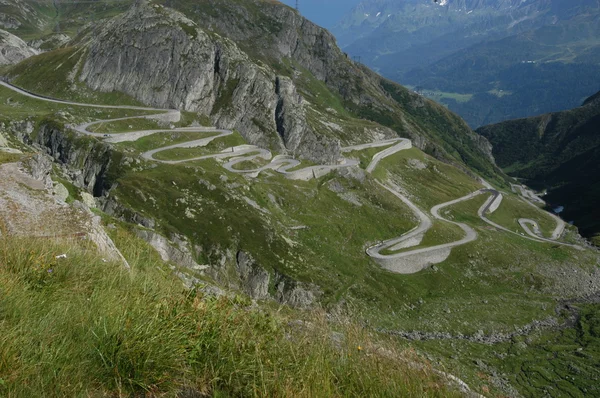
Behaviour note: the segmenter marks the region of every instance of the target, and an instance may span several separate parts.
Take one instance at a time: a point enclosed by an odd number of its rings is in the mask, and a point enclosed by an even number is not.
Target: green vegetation
[[[412,370],[405,361],[418,359],[403,353],[389,340],[376,340],[356,326],[343,326],[344,339],[336,344],[332,339],[332,328],[320,314],[310,314],[311,321],[301,328],[293,326],[294,314],[286,316],[275,311],[252,309],[244,298],[216,299],[204,297],[200,291],[185,291],[179,282],[164,272],[162,263],[153,250],[123,229],[112,233],[133,268],[129,272],[118,264],[103,262],[91,248],[82,249],[69,242],[44,242],[10,238],[0,239],[0,283],[2,311],[0,315],[0,394],[15,397],[45,396],[134,395],[145,394],[171,396],[186,389],[216,396],[279,396],[283,397],[312,396],[459,396],[449,391],[426,368],[422,371]],[[55,259],[56,254],[68,253],[67,259]]]
[[[6,152],[0,150],[0,164],[8,163],[12,163],[17,161],[21,159],[24,155],[14,153],[10,153]]]
[[[156,231],[169,238],[186,238],[197,263],[211,265],[202,281],[214,276],[221,286],[239,286],[236,252],[248,252],[269,275],[269,293],[276,297],[277,278],[288,278],[310,291],[328,312],[346,314],[362,326],[329,324],[320,312],[299,313],[271,302],[252,305],[244,297],[210,299],[197,290],[185,291],[153,250],[130,233],[135,226],[101,216],[117,228],[108,230],[133,267],[131,272],[103,262],[92,252],[69,244],[10,239],[0,241],[0,333],[8,338],[0,340],[0,395],[31,396],[42,390],[49,396],[175,395],[182,388],[197,388],[201,394],[219,396],[415,396],[447,394],[433,378],[409,372],[395,341],[378,337],[383,330],[472,336],[477,334],[508,333],[535,321],[555,317],[556,298],[568,298],[589,286],[583,278],[569,285],[564,275],[586,275],[597,268],[598,253],[527,240],[491,227],[476,216],[487,195],[482,195],[443,210],[444,217],[471,225],[478,233],[478,240],[454,249],[447,260],[412,276],[389,273],[364,254],[367,246],[400,235],[414,227],[414,215],[399,199],[380,187],[376,182],[394,183],[424,211],[441,202],[457,199],[482,187],[465,165],[499,185],[504,183],[465,124],[447,110],[371,73],[317,44],[313,53],[332,60],[326,84],[293,60],[283,60],[276,70],[294,79],[300,94],[308,100],[307,121],[316,133],[326,129],[328,137],[358,142],[385,124],[401,135],[420,134],[427,142],[426,153],[414,148],[384,159],[371,176],[358,171],[333,173],[310,182],[292,181],[274,172],[255,178],[225,171],[219,161],[205,160],[169,165],[140,161],[127,155],[207,135],[195,133],[159,133],[131,143],[118,143],[100,160],[93,149],[108,146],[93,138],[66,134],[69,146],[84,148],[85,159],[71,160],[76,170],[88,161],[110,166],[100,182],[111,189],[110,197],[123,206],[121,217],[129,221],[152,220]],[[416,343],[431,353],[442,353],[446,369],[471,383],[480,393],[506,394],[488,381],[497,369],[516,374],[521,359],[524,370],[558,350],[549,345],[543,355],[533,352],[529,358],[506,345],[480,346],[460,339]],[[212,13],[234,19],[249,42],[239,44],[262,68],[272,64],[261,48],[282,28],[267,11],[277,3],[202,0],[175,3],[199,20]],[[117,94],[70,93],[71,87],[61,81],[75,68],[79,50],[67,49],[15,67],[16,77],[42,90],[88,101],[121,101]],[[61,131],[66,123],[128,113],[34,102],[11,93],[0,101],[3,119],[22,120],[33,114],[36,124],[47,123]],[[237,133],[203,147],[159,152],[158,158],[181,160],[212,153],[246,142]],[[552,227],[542,213],[511,198],[497,216],[511,228],[519,216],[538,219],[546,233]],[[423,241],[424,247],[462,237],[462,231],[449,223],[436,222]],[[216,111],[226,110],[239,82],[230,79],[218,94]],[[567,354],[555,357],[552,367],[561,368],[579,359]],[[123,131],[138,122],[127,121],[101,127]],[[356,153],[364,167],[377,149]],[[536,332],[513,340],[514,345],[538,338]],[[494,367],[483,370],[473,359],[484,359]],[[373,347],[390,348],[392,356],[378,354]],[[344,334],[342,342],[331,341],[332,331]],[[534,368],[525,376],[541,384]],[[565,334],[564,345],[583,334]],[[182,123],[187,126],[197,116],[187,113]],[[67,185],[72,200],[78,197],[77,188]],[[54,256],[65,251],[69,258],[59,261]],[[580,363],[592,368],[593,355]],[[585,327],[591,330],[596,320],[585,320]],[[207,17],[203,24],[211,27],[215,20]],[[512,382],[526,392],[525,382]],[[59,60],[71,56],[64,66]],[[557,377],[568,378],[561,369]]]
[[[352,151],[344,154],[345,157],[350,158],[358,159],[360,162],[360,167],[365,170],[372,161],[374,155],[396,144],[395,143],[387,146],[380,147],[374,148],[370,148],[358,151]]]
[[[556,227],[557,223],[549,214],[526,203],[520,198],[514,195],[509,195],[505,194],[503,201],[499,208],[493,213],[487,216],[487,218],[513,231],[525,234],[518,221],[521,218],[528,218],[537,221],[544,237],[549,238]]]
[[[455,340],[450,341],[436,340],[412,343],[420,350],[432,353],[446,366],[455,369],[465,368],[456,359],[464,355],[468,356],[471,363],[476,363],[477,372],[468,382],[486,386],[485,390],[504,396],[494,385],[502,380],[511,384],[524,396],[529,397],[547,396],[558,397],[566,396],[575,397],[585,397],[599,395],[598,382],[600,378],[598,358],[600,358],[600,306],[596,304],[574,304],[572,308],[579,316],[573,325],[560,330],[539,332],[526,336],[516,336],[508,341],[491,345]],[[497,371],[496,376],[489,375],[488,371],[493,368]]]
[[[219,134],[214,132],[162,132],[143,137],[133,142],[125,142],[116,144],[117,148],[129,149],[133,148],[140,153],[170,145],[197,140],[213,136]],[[160,158],[160,154],[156,154],[154,158]]]
[[[149,130],[156,130],[163,129],[168,131],[169,125],[165,126],[165,123],[155,120],[144,118],[134,118],[130,119],[122,120],[111,122],[104,122],[92,125],[87,130],[98,133],[123,133],[132,131]]]
[[[185,148],[179,148],[162,151],[155,154],[153,158],[160,160],[182,160],[195,158],[211,154],[214,154],[223,151],[224,149],[246,144],[246,142],[238,132],[234,132],[233,134],[210,142],[209,144],[203,147]],[[211,133],[202,133],[206,136]],[[153,148],[161,147],[158,145]],[[184,141],[182,137],[182,142]]]
[[[460,117],[441,106],[435,106],[433,102],[426,103],[430,106],[418,106],[424,100],[415,98],[416,94],[411,93],[405,88],[385,79],[381,79],[380,85],[403,109],[407,108],[412,110],[406,114],[406,119],[413,122],[422,129],[421,133],[425,136],[432,137],[433,143],[424,150],[439,157],[450,159],[460,167],[461,163],[478,173],[487,180],[500,186],[505,185],[504,177],[483,153],[479,142],[474,138],[466,138],[470,133],[470,129]],[[371,115],[382,124],[394,128],[400,135],[407,134],[404,130],[405,122],[388,112]],[[447,155],[441,156],[440,150]],[[373,108],[367,113],[373,113]]]
[[[233,169],[240,170],[252,170],[257,169],[266,165],[270,163],[270,161],[259,157],[251,160],[248,160],[238,163],[233,166]]]
[[[397,181],[399,185],[410,192],[410,197],[424,209],[428,211],[433,206],[462,197],[482,187],[481,185],[455,167],[436,160],[417,149],[413,148],[408,150],[404,150],[382,160],[373,175],[383,181],[389,176],[393,181]]]
[[[54,118],[59,118],[68,117],[71,122],[80,122],[101,119],[106,119],[124,117],[145,114],[151,114],[156,112],[135,111],[124,109],[96,108],[70,105],[57,103],[53,103],[21,95],[3,86],[0,89],[0,120],[5,119],[20,121],[33,118],[38,121],[50,115]],[[56,114],[62,111],[65,116]]]
[[[464,237],[464,232],[459,227],[452,224],[435,220],[430,230],[426,232],[421,242],[418,246],[418,248],[425,248],[457,241]],[[382,254],[392,254],[399,253],[416,249],[417,247],[408,248],[397,250],[391,250],[389,249],[382,251]]]
[[[88,22],[96,22],[119,14],[130,8],[134,1],[131,0],[114,2],[94,2],[82,3],[78,2],[66,3],[56,3],[49,1],[43,1],[27,3],[25,8],[21,3],[7,3],[3,12],[16,17],[21,24],[18,28],[9,30],[26,41],[36,39],[45,38],[57,32],[63,33],[74,38]],[[44,50],[54,49],[51,47]]]
[[[125,105],[141,105],[140,102],[125,94],[120,92],[105,93],[91,90],[84,84],[78,83],[76,78],[82,65],[79,61],[85,59],[85,49],[74,47],[67,47],[28,58],[10,69],[7,74],[12,78],[12,83],[34,92],[76,102],[105,104],[110,105],[116,104]],[[70,75],[75,71],[75,78],[71,83]]]
[[[223,109],[227,108],[230,103],[232,102],[232,98],[237,87],[240,81],[239,79],[231,79],[227,81],[224,89],[220,92],[218,97],[215,102],[212,112],[213,114],[217,114]]]

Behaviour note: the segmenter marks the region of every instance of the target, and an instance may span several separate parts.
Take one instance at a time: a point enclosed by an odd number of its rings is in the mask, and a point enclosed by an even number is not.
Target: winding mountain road
[[[251,145],[242,145],[228,148],[220,152],[181,160],[159,160],[154,157],[157,153],[178,148],[206,147],[212,141],[234,134],[231,130],[206,127],[192,127],[165,129],[158,129],[106,134],[89,131],[90,127],[99,124],[142,118],[174,123],[180,120],[181,115],[178,110],[130,106],[102,105],[79,103],[40,96],[0,80],[1,85],[23,95],[40,100],[67,105],[108,109],[123,109],[157,113],[146,115],[96,121],[68,127],[81,134],[100,138],[109,143],[135,141],[143,137],[164,132],[175,133],[182,132],[214,133],[203,138],[166,146],[148,151],[141,155],[144,159],[169,164],[175,164],[206,159],[221,159],[229,161],[223,163],[223,167],[230,172],[244,174],[256,177],[264,170],[273,170],[295,180],[307,180],[320,177],[336,169],[359,166],[359,160],[343,158],[336,164],[311,166],[300,168],[301,162],[287,155],[278,155],[274,157],[269,150]],[[475,241],[479,234],[470,226],[444,218],[440,213],[442,209],[464,201],[468,201],[481,194],[491,194],[477,213],[482,220],[498,229],[538,242],[548,242],[577,248],[581,247],[556,241],[564,229],[564,222],[556,216],[558,226],[550,239],[546,239],[535,233],[540,229],[535,221],[527,219],[518,220],[528,236],[520,235],[487,219],[486,214],[494,212],[500,205],[503,195],[489,186],[457,199],[434,206],[430,211],[434,219],[456,225],[465,233],[464,237],[456,241],[428,247],[405,250],[419,245],[427,232],[433,225],[431,218],[390,183],[386,185],[376,180],[377,184],[395,196],[411,209],[418,220],[417,226],[398,237],[381,242],[366,249],[366,253],[383,267],[393,272],[404,274],[415,273],[429,266],[446,260],[453,248]],[[374,155],[366,169],[368,173],[373,172],[381,160],[398,152],[412,147],[411,141],[403,138],[396,138],[340,148],[342,153],[357,151],[373,148],[388,147]],[[252,169],[238,169],[233,166],[259,158],[269,162],[265,165]],[[533,232],[528,226],[533,226]]]

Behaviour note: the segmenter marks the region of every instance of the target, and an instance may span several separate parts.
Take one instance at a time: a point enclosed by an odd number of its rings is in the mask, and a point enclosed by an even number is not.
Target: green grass
[[[212,132],[170,132],[166,131],[166,132],[157,133],[144,137],[132,142],[125,142],[116,144],[116,148],[123,148],[134,149],[140,153],[170,145],[192,141],[216,135],[218,133]],[[155,157],[160,158],[160,154],[156,154]]]
[[[574,325],[563,330],[538,332],[527,336],[517,336],[510,341],[492,345],[480,344],[463,341],[440,341],[412,342],[418,349],[432,354],[455,374],[462,375],[471,386],[479,386],[479,391],[483,392],[483,386],[490,390],[493,396],[503,396],[507,394],[494,386],[490,370],[503,377],[525,397],[549,396],[556,397],[568,396],[573,397],[597,396],[599,391],[597,382],[600,378],[598,363],[600,356],[600,307],[596,304],[574,304],[580,316]],[[487,368],[477,367],[471,372],[456,359],[467,355],[471,362],[476,362]]]
[[[141,115],[145,113],[154,113],[156,112],[135,111],[123,109],[100,109],[89,107],[75,106],[49,102],[24,96],[13,91],[5,87],[0,87],[0,113],[3,118],[8,118],[14,120],[24,120],[32,117],[38,120],[45,116],[52,115],[57,118],[56,112],[66,112],[74,121],[78,122],[116,118]]]
[[[423,239],[419,245],[394,251],[388,249],[383,251],[382,254],[391,254],[404,252],[413,250],[417,248],[425,248],[453,242],[462,239],[464,236],[464,231],[457,226],[446,222],[435,220],[430,230],[425,233]]]
[[[243,161],[243,162],[238,163],[233,166],[233,169],[238,170],[253,170],[264,166],[270,163],[270,160],[268,160],[261,158],[255,158],[255,159]]]
[[[358,159],[360,162],[360,166],[362,169],[366,169],[372,160],[374,155],[396,144],[391,144],[391,145],[380,147],[374,148],[370,148],[358,151],[352,151],[344,154],[345,157]]]
[[[501,205],[498,210],[486,217],[491,220],[513,231],[525,234],[525,232],[518,222],[519,218],[528,218],[537,221],[544,237],[550,237],[557,224],[556,222],[549,214],[526,203],[515,195],[505,194]]]
[[[157,120],[142,118],[136,118],[111,122],[101,123],[90,126],[88,130],[99,133],[119,133],[144,130],[154,130],[163,129],[168,130],[171,125],[175,127],[188,127],[194,122],[196,122],[203,126],[210,126],[210,121],[206,116],[191,112],[181,112],[181,119],[179,122],[167,123]]]
[[[227,148],[246,144],[245,140],[238,132],[234,132],[233,134],[222,138],[216,139],[204,147],[184,148],[177,148],[159,152],[154,157],[159,160],[182,160],[189,159],[217,153]]]
[[[459,396],[447,390],[425,367],[423,371],[411,370],[405,360],[419,360],[389,340],[374,338],[358,327],[347,325],[339,329],[345,337],[337,347],[331,340],[332,329],[320,313],[310,314],[311,322],[300,328],[289,322],[295,318],[266,309],[252,309],[246,299],[210,299],[195,291],[186,291],[163,267],[154,251],[122,229],[111,232],[132,266],[130,273],[118,264],[103,262],[90,247],[80,247],[72,242],[32,242],[26,239],[5,238],[0,241],[0,285],[2,310],[0,317],[0,394],[13,397],[111,396],[174,396],[184,388],[215,396],[279,396],[283,397],[338,396]],[[388,349],[389,355],[378,354],[377,347]],[[67,253],[67,259],[54,259],[60,253]]]
[[[455,167],[438,161],[415,148],[404,150],[382,160],[374,172],[374,176],[383,181],[391,179],[410,192],[410,199],[427,211],[435,205],[459,198],[481,188],[480,184]],[[421,170],[410,163],[418,160],[427,166]]]
[[[512,325],[522,325],[550,314],[550,310],[542,310],[542,304],[552,303],[553,298],[545,288],[554,282],[539,272],[538,265],[556,267],[571,262],[572,250],[526,240],[491,228],[477,217],[477,210],[488,197],[483,195],[451,207],[449,218],[474,226],[479,234],[478,240],[453,250],[449,259],[438,266],[439,271],[426,270],[414,275],[398,275],[384,271],[365,256],[364,249],[368,244],[398,236],[414,227],[411,214],[397,198],[381,189],[369,177],[363,182],[332,175],[310,182],[290,181],[276,174],[249,180],[242,176],[226,172],[216,161],[206,160],[175,167],[160,165],[152,169],[134,173],[121,179],[115,194],[127,205],[157,219],[164,233],[177,232],[186,235],[200,248],[199,263],[213,263],[221,257],[211,249],[217,242],[221,250],[245,250],[251,252],[262,266],[271,272],[277,271],[300,281],[317,284],[323,292],[322,301],[327,307],[343,299],[351,303],[354,311],[375,324],[393,328],[428,330],[449,330],[473,333],[479,330],[506,330]],[[478,188],[478,184],[455,169],[412,150],[398,154],[429,162],[427,169],[402,168],[403,157],[392,158],[389,175],[397,179],[422,208],[460,197]],[[462,231],[440,225],[431,231],[423,244],[431,244],[462,237]],[[362,206],[350,203],[328,188],[334,182],[341,184],[346,194],[354,195]],[[266,213],[253,209],[243,200],[244,196],[256,202]],[[580,259],[582,267],[594,260],[585,253]],[[195,209],[194,220],[185,216],[185,208]],[[217,188],[209,191],[198,179],[205,180]],[[299,225],[307,226],[300,230],[287,229]],[[451,316],[444,311],[452,307]],[[220,181],[224,174],[227,182]],[[408,310],[413,305],[419,309]]]
[[[19,161],[25,155],[13,153],[8,153],[0,150],[0,164],[9,163],[11,163]]]
[[[163,129],[168,130],[169,126],[156,120],[141,118],[133,118],[135,119],[130,119],[104,123],[104,122],[93,125],[88,128],[89,131],[100,133],[122,133],[134,131]]]

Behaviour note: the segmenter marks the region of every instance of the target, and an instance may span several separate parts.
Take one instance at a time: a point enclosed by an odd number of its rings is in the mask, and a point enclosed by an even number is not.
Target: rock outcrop
[[[160,255],[163,261],[174,263],[182,267],[185,267],[196,271],[200,271],[208,267],[198,264],[195,260],[193,255],[188,248],[187,242],[183,239],[179,237],[174,237],[173,241],[170,241],[164,237],[150,230],[136,229],[135,231],[136,235],[150,244]]]
[[[90,192],[97,197],[102,196],[110,190],[112,183],[108,175],[113,160],[111,146],[94,140],[78,140],[70,139],[65,131],[64,127],[48,123],[41,126],[33,143],[40,146],[53,158],[59,163],[66,166],[69,176],[76,185]]]
[[[306,121],[302,99],[291,80],[277,75],[272,69],[255,63],[232,41],[207,33],[194,22],[178,12],[156,5],[139,4],[123,15],[113,19],[92,33],[79,79],[93,89],[108,92],[116,90],[124,92],[149,105],[166,108],[175,108],[210,115],[217,127],[239,130],[249,143],[274,149],[280,152],[290,152],[315,161],[336,161],[339,154],[339,142],[316,135]]]
[[[245,293],[254,299],[265,299],[269,297],[269,289],[270,275],[267,271],[257,264],[250,254],[243,251],[239,251],[236,257],[237,271],[240,277],[241,285]]]
[[[12,34],[3,30],[0,30],[0,65],[10,65],[18,63],[21,61],[38,53],[37,51],[27,45],[23,40]]]
[[[313,307],[317,302],[322,293],[322,292],[318,286],[297,281],[284,275],[277,273],[275,280],[276,293],[275,297],[277,301],[295,308],[306,309]]]
[[[41,38],[32,40],[27,44],[32,48],[39,51],[46,51],[56,49],[64,46],[72,40],[68,35],[61,33],[56,33]]]

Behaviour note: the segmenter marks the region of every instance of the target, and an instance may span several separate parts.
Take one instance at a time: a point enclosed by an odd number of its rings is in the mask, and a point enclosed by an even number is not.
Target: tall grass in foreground
[[[360,328],[347,326],[342,330],[344,337],[334,342],[331,329],[320,313],[310,314],[311,322],[300,322],[271,310],[262,310],[248,306],[244,299],[211,299],[193,291],[187,291],[138,243],[131,239],[126,254],[133,268],[129,273],[117,264],[106,262],[79,244],[0,237],[0,397],[175,396],[182,391],[195,391],[194,396],[255,396],[288,397],[377,396],[400,397],[444,396],[453,395],[425,366],[418,371],[407,364],[417,359],[409,353],[398,352],[391,342],[376,341]],[[66,251],[67,259],[54,258]]]

